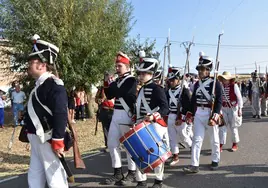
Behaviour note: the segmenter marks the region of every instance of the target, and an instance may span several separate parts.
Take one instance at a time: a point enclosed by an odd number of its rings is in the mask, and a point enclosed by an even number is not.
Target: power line
[[[245,0],[242,0],[237,6],[233,8],[229,14],[227,14],[227,16],[223,19],[222,23],[223,25],[225,21],[238,9],[242,4]]]
[[[226,65],[228,66],[222,66],[225,67],[235,67],[233,66],[238,67],[242,67],[242,65],[244,69],[245,67],[243,66],[250,65],[254,65],[255,67],[255,62],[253,63],[246,64],[240,65],[228,65],[230,66]],[[257,64],[268,63],[268,59],[267,61],[260,61],[256,62]]]
[[[208,19],[207,18],[205,23],[202,22],[202,27],[203,29],[201,31],[206,31],[207,27],[206,27],[211,21],[211,19],[216,15],[214,13],[218,8],[221,2],[220,0],[218,1],[216,2],[218,2],[214,8],[210,11],[210,16]],[[201,25],[200,23],[199,25]],[[200,33],[200,31],[198,32]]]
[[[235,48],[246,49],[267,49],[268,47],[268,45],[243,45],[227,44],[222,44],[221,47]],[[217,47],[217,44],[203,43],[195,43],[195,45],[200,46],[213,47]],[[171,41],[171,43],[178,44],[182,43],[180,42],[182,41]]]
[[[195,12],[192,17],[190,22],[188,23],[193,23],[194,19],[196,18],[197,14],[199,11],[200,10],[199,6],[200,4],[200,0],[198,0],[197,6],[195,7],[197,7],[197,11],[193,11]],[[190,25],[186,31],[190,31],[190,27],[191,29]],[[195,27],[195,26],[194,25],[194,27]],[[186,32],[186,34],[187,34],[187,33]]]

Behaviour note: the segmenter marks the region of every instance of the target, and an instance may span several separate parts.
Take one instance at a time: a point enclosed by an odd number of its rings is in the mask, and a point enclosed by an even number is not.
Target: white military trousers
[[[191,164],[193,166],[199,166],[199,162],[200,154],[203,142],[205,135],[205,131],[208,130],[208,133],[210,137],[211,149],[212,149],[211,160],[214,162],[219,162],[220,160],[220,153],[219,134],[219,130],[218,125],[213,126],[209,126],[208,124],[210,116],[211,110],[210,108],[204,108],[198,107],[194,118],[194,131],[192,147]]]
[[[112,167],[114,168],[118,168],[122,167],[121,156],[121,152],[119,148],[120,144],[119,140],[124,134],[130,130],[130,126],[127,125],[133,124],[132,123],[131,119],[128,115],[125,110],[114,109],[114,112],[112,118],[108,135],[108,147],[109,149],[112,162]],[[128,168],[130,170],[136,170],[136,166],[130,155],[127,152]]]
[[[45,188],[46,182],[47,182],[49,188],[68,188],[67,176],[65,171],[58,157],[53,151],[51,147],[51,144],[47,142],[42,144],[39,138],[39,137],[34,134],[27,134],[31,147],[31,152],[30,165],[28,173],[28,182],[29,188]]]

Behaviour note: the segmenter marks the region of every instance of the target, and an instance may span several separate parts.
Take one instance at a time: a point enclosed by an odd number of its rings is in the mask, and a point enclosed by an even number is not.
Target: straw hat
[[[220,74],[218,77],[218,79],[222,80],[223,79],[228,80],[235,79],[235,76],[231,75],[231,73],[226,71],[224,71],[221,76]]]

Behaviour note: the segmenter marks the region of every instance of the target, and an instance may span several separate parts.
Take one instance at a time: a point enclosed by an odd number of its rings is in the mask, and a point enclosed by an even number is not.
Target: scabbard
[[[74,177],[66,161],[64,156],[62,155],[61,154],[61,158],[59,158],[64,168],[64,170],[65,170],[68,177],[68,181],[72,183],[74,182]]]

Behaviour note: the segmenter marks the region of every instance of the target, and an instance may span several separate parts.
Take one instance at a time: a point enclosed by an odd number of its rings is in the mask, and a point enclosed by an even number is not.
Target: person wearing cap
[[[235,82],[235,77],[230,74],[232,73],[224,71],[223,74],[218,76],[219,81],[221,81],[222,85],[222,89],[223,93],[222,98],[222,109],[225,126],[221,126],[219,129],[220,143],[220,151],[222,152],[223,145],[226,144],[227,131],[227,127],[229,127],[231,131],[232,135],[232,151],[237,151],[238,147],[238,142],[240,141],[239,137],[238,128],[242,123],[242,115],[243,101],[242,96],[240,90],[238,86]]]
[[[190,103],[191,99],[190,92],[188,88],[183,86],[182,89],[180,82],[183,76],[181,74],[181,68],[175,67],[169,67],[168,72],[168,79],[170,83],[170,88],[167,92],[167,98],[169,103],[168,126],[168,132],[170,143],[171,151],[173,156],[169,164],[171,166],[176,165],[179,161],[179,142],[187,147],[191,147],[192,141],[190,135],[187,131],[188,126],[185,121],[185,117],[186,113],[190,110]]]
[[[104,79],[104,91],[106,96],[108,100],[115,99],[114,110],[109,130],[108,137],[108,147],[110,154],[112,162],[112,166],[114,169],[114,174],[110,178],[106,179],[105,183],[111,185],[111,184],[118,185],[124,185],[127,183],[135,180],[136,165],[129,154],[127,154],[128,166],[128,173],[126,177],[123,176],[121,157],[121,152],[119,148],[120,144],[119,140],[125,133],[129,131],[132,124],[132,117],[134,113],[134,109],[136,101],[136,96],[137,82],[134,76],[131,75],[130,68],[130,61],[127,55],[121,52],[118,52],[115,63],[116,71],[118,78],[114,81],[110,76],[106,75]]]
[[[29,188],[43,188],[47,183],[50,188],[67,188],[68,185],[66,173],[59,159],[64,153],[64,137],[67,124],[68,113],[67,109],[68,103],[67,93],[62,81],[54,75],[52,73],[53,69],[53,65],[59,53],[59,48],[48,42],[41,40],[38,35],[34,35],[33,39],[34,41],[33,51],[29,55],[28,74],[35,79],[35,86],[29,97],[25,115],[25,125],[28,133],[27,136],[31,146],[31,150],[30,165],[28,173],[28,182]]]
[[[138,123],[143,119],[147,121],[153,121],[157,132],[162,139],[167,137],[167,126],[162,117],[167,115],[169,110],[168,107],[168,102],[165,93],[164,89],[153,81],[154,75],[157,69],[159,64],[157,60],[153,58],[143,58],[141,62],[135,67],[139,75],[139,81],[143,83],[143,85],[140,90],[137,99],[136,117],[139,121],[136,122]],[[154,169],[155,175],[155,179],[154,183],[153,188],[161,188],[163,185],[164,167],[163,163]],[[147,187],[147,175],[141,173],[137,168],[136,179],[138,183],[136,188],[143,188]]]
[[[215,95],[215,101],[213,111],[212,110],[211,102],[212,100],[212,91],[214,80],[210,77],[210,73],[212,69],[213,65],[212,57],[204,56],[199,57],[199,63],[196,68],[198,70],[199,80],[194,86],[194,90],[192,94],[190,109],[186,115],[186,122],[194,122],[194,131],[191,156],[191,165],[182,170],[186,173],[199,173],[199,168],[200,154],[206,130],[207,130],[210,137],[211,149],[212,150],[211,157],[211,170],[217,169],[220,161],[220,154],[219,131],[219,126],[220,114],[222,106],[222,95],[220,82],[216,80]]]
[[[252,81],[251,87],[249,89],[249,99],[251,103],[252,107],[252,110],[253,118],[256,118],[261,119],[261,98],[260,100],[261,96],[261,88],[260,81],[258,77],[257,71],[255,70],[256,71],[251,73]]]

